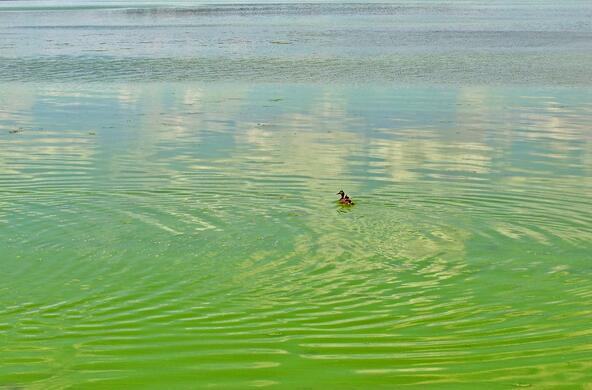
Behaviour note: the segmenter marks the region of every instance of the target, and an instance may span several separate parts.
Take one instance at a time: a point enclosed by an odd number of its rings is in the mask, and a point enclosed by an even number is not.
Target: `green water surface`
[[[83,84],[4,82],[0,94],[0,389],[117,389],[186,388],[379,389],[413,385],[418,388],[589,388],[592,383],[592,131],[592,96],[588,88],[453,86],[187,83]],[[357,203],[352,209],[339,207],[335,193],[343,188]]]

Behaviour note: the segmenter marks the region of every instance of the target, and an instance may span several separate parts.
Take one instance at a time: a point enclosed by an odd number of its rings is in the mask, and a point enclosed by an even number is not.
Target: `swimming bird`
[[[340,191],[336,194],[341,196],[340,200],[339,198],[339,203],[343,205],[354,205],[354,202],[350,199],[348,195],[347,196],[343,190]]]

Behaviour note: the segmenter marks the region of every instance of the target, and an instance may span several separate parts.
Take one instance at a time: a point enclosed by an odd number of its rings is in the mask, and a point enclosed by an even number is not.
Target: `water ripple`
[[[0,99],[7,108],[0,118],[0,260],[4,271],[0,277],[0,385],[63,389],[84,383],[93,388],[191,386],[256,387],[364,388],[382,383],[439,387],[580,385],[590,381],[589,251],[592,227],[589,135],[585,123],[590,114],[589,93],[574,89],[517,89],[447,88],[323,87],[317,85],[233,86],[213,90],[208,84],[110,85],[91,93],[97,87],[53,84],[8,88]],[[335,192],[344,187],[357,203],[347,210],[336,204]]]

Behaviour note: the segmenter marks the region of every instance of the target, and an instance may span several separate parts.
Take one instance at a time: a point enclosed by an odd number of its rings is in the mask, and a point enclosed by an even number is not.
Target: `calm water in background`
[[[0,387],[34,389],[91,388],[250,388],[324,389],[397,388],[402,384],[440,388],[590,387],[592,383],[592,199],[591,6],[585,2],[496,3],[296,4],[199,5],[146,3],[132,8],[123,2],[91,3],[70,7],[49,2],[0,2]],[[334,194],[343,187],[358,203],[351,210],[338,207]]]

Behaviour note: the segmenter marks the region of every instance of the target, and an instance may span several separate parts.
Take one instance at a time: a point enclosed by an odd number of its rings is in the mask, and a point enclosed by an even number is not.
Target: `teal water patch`
[[[231,82],[261,82],[320,83],[324,82],[357,84],[361,81],[372,83],[410,83],[450,85],[474,84],[483,85],[508,84],[513,82],[526,85],[535,85],[544,79],[547,85],[570,86],[587,86],[592,78],[592,70],[588,67],[582,67],[582,63],[592,63],[592,55],[587,53],[573,54],[562,54],[550,59],[548,55],[530,54],[479,54],[453,53],[433,55],[403,55],[368,58],[265,58],[258,57],[229,59],[213,58],[153,58],[143,57],[123,58],[100,56],[21,58],[0,58],[0,81],[14,81],[31,82],[54,81],[67,82],[71,81],[88,82],[106,81],[113,82],[140,82],[147,80],[154,82],[172,81]],[[98,52],[103,49],[87,49]],[[533,71],[533,63],[537,70]]]

